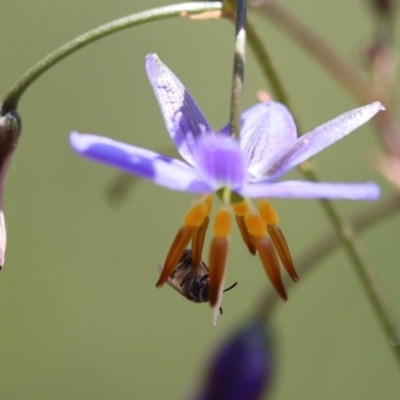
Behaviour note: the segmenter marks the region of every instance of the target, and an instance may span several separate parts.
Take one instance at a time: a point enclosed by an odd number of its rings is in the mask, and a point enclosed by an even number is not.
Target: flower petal
[[[297,137],[296,126],[292,116],[287,108],[281,103],[271,101],[271,102],[258,104],[245,111],[242,115],[241,123],[240,144],[244,155],[249,163],[248,171],[254,175],[261,175],[267,164],[273,157],[288,146],[295,142]]]
[[[204,134],[213,132],[210,125],[183,84],[165,64],[163,64],[156,54],[153,53],[146,56],[146,69],[150,83],[152,87],[162,113],[166,127],[177,149],[183,158],[189,163],[193,165],[195,164],[197,149],[196,140]]]
[[[364,183],[329,183],[302,181],[285,181],[276,183],[260,182],[246,184],[239,192],[243,196],[259,198],[264,197],[290,198],[309,199],[330,199],[367,200],[372,201],[377,199],[380,195],[380,189],[378,185],[372,182]]]
[[[3,208],[3,200],[6,177],[11,163],[12,156],[17,146],[19,137],[21,132],[21,120],[19,116],[16,112],[7,112],[6,114],[0,117],[0,271],[4,264],[7,238],[6,231],[6,226]]]
[[[300,164],[335,142],[341,139],[371,119],[375,114],[384,109],[381,103],[375,102],[366,106],[358,108],[343,114],[300,137],[291,145],[275,156],[265,167],[263,174],[267,175],[272,179],[274,179]]]
[[[185,191],[195,193],[208,193],[214,190],[207,182],[200,180],[189,166],[182,162],[145,149],[126,144],[104,137],[87,134],[80,134],[77,132],[72,132],[70,136],[70,145],[77,153],[85,157],[114,167],[125,172],[133,174],[150,180],[157,184],[174,190]]]
[[[203,176],[204,180],[214,187],[228,187],[234,190],[239,189],[245,181],[247,175],[245,161],[241,153],[240,146],[238,140],[220,134],[211,136],[203,136],[198,143],[197,172]]]

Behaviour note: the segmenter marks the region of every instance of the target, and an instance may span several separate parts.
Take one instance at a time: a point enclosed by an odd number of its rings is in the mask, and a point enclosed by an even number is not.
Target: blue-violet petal
[[[263,197],[289,198],[308,199],[326,199],[341,200],[339,199],[373,201],[380,197],[380,189],[378,185],[372,182],[362,183],[326,183],[302,181],[285,181],[274,183],[262,182],[247,183],[239,192],[241,195],[254,198]]]
[[[250,108],[243,113],[241,121],[240,144],[244,155],[248,161],[249,165],[249,172],[253,175],[260,176],[268,163],[275,155],[296,141],[297,137],[296,125],[290,112],[283,104],[272,101],[265,103],[260,103]]]
[[[148,150],[126,144],[104,137],[87,134],[80,134],[77,132],[72,132],[70,138],[71,147],[79,154],[89,159],[109,165],[122,171],[148,179],[157,184],[173,190],[184,191],[195,193],[208,193],[213,190],[207,183],[200,180],[189,166],[182,162]]]
[[[294,143],[276,155],[265,167],[264,174],[270,177],[270,179],[275,179],[308,159],[347,135],[371,119],[375,114],[384,109],[380,102],[375,102],[366,106],[358,108],[343,114],[324,124],[297,139]]]
[[[212,134],[212,130],[208,122],[190,94],[182,83],[168,67],[160,60],[156,54],[148,54],[146,57],[146,68],[147,74],[162,113],[166,127],[177,149],[183,158],[189,163],[194,165],[197,151],[197,139],[205,134]]]

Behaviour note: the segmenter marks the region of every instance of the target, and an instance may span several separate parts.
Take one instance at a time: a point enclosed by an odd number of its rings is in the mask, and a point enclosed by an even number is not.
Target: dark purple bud
[[[378,11],[382,13],[386,13],[391,12],[395,8],[397,1],[395,0],[369,0],[373,7]]]
[[[252,400],[261,399],[270,382],[272,373],[272,353],[266,329],[263,323],[252,321],[228,338],[217,351],[211,363],[210,369],[207,373],[201,395],[195,398],[197,400]]]
[[[0,269],[3,267],[5,258],[6,240],[6,231],[3,207],[3,202],[4,188],[6,176],[11,159],[11,157],[16,147],[20,133],[21,127],[21,122],[17,113],[13,112],[8,113],[1,117],[1,107],[0,109]]]

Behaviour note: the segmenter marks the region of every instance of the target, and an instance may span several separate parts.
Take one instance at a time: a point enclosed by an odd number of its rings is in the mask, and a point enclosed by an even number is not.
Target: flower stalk
[[[233,74],[231,94],[231,103],[229,125],[230,123],[230,135],[233,137],[239,138],[240,132],[240,120],[242,109],[243,98],[244,80],[245,55],[246,49],[246,30],[247,8],[247,0],[236,0],[235,15],[236,22],[235,25],[235,46],[233,66]]]
[[[366,257],[363,248],[354,228],[350,221],[343,218],[335,205],[331,201],[321,200],[320,203],[331,222],[349,257],[360,282],[363,290],[369,301],[387,338],[389,343],[396,341],[395,345],[390,346],[394,354],[399,367],[400,367],[400,329],[398,325],[399,321],[393,312],[386,294],[377,279],[375,272]],[[312,180],[316,180],[317,176],[315,172],[307,169],[306,173],[308,178]]]
[[[33,66],[23,75],[19,79],[12,87],[7,94],[4,99],[1,112],[1,116],[16,110],[21,97],[31,84],[52,67],[78,50],[94,42],[107,36],[125,29],[146,23],[173,17],[179,17],[184,14],[195,14],[208,11],[215,11],[222,10],[222,4],[218,2],[213,2],[190,2],[151,9],[149,10],[137,13],[107,23],[87,32],[72,40],[48,55]]]

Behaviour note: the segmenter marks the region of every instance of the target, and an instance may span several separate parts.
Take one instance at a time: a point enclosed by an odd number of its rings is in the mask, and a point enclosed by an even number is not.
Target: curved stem
[[[218,2],[189,2],[185,3],[156,8],[118,19],[91,30],[74,39],[48,55],[27,71],[12,87],[4,99],[2,107],[2,115],[15,110],[22,95],[31,84],[45,72],[62,60],[71,54],[87,45],[96,41],[113,33],[148,22],[179,16],[183,13],[197,13],[214,10],[222,10],[222,4]]]
[[[235,48],[233,66],[232,88],[231,93],[231,100],[229,124],[230,124],[230,136],[238,138],[240,134],[241,116],[243,99],[244,77],[245,58],[246,48],[246,30],[247,8],[247,0],[236,0],[235,9]]]
[[[391,346],[400,367],[400,332],[397,325],[398,323],[397,318],[393,315],[393,311],[383,290],[376,278],[375,273],[365,256],[361,244],[351,223],[341,217],[340,213],[332,202],[324,200],[320,202],[335,229],[337,235],[340,239],[348,255],[351,260],[362,287],[370,303],[376,314],[389,342],[396,341],[396,345]],[[311,180],[317,180],[315,173],[311,171],[304,171],[305,175]]]

